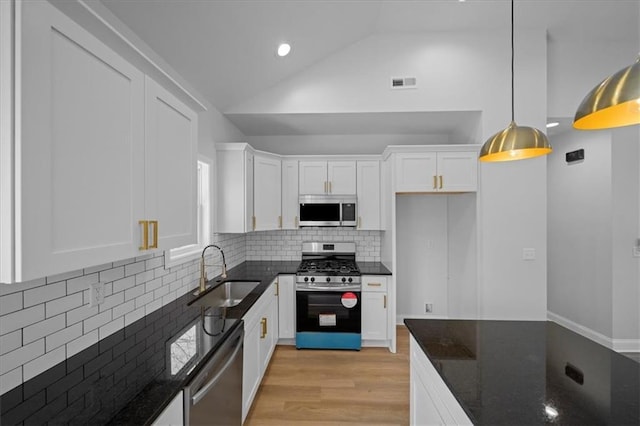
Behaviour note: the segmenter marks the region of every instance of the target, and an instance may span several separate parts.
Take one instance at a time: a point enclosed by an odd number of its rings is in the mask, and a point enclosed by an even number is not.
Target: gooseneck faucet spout
[[[201,257],[200,268],[201,272],[199,285],[200,284],[199,290],[200,294],[206,290],[206,282],[207,280],[205,268],[207,266],[214,266],[212,265],[205,265],[205,253],[207,249],[212,247],[218,249],[221,255],[222,259],[222,270],[221,277],[226,279],[227,273],[225,257],[223,250],[219,246],[212,244],[210,244],[203,249]]]

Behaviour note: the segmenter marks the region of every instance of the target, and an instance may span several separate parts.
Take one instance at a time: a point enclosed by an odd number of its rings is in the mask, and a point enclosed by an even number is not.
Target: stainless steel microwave
[[[299,225],[302,227],[309,227],[313,226],[322,227],[340,226],[353,227],[357,226],[357,197],[354,195],[301,195],[299,198],[299,214],[300,220]]]

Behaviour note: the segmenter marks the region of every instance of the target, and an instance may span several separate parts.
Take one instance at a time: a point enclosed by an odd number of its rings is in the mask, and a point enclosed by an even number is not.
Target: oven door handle
[[[307,286],[296,287],[297,291],[309,292],[318,291],[331,291],[335,292],[354,291],[361,291],[361,286],[343,286],[339,287],[323,286],[322,287],[316,286],[311,287]]]

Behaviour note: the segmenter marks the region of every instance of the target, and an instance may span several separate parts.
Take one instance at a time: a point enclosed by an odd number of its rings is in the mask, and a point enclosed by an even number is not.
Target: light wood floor
[[[330,425],[409,425],[409,363],[408,330],[403,326],[397,326],[397,353],[393,354],[384,348],[364,348],[360,351],[308,350],[297,350],[292,346],[277,346],[258,392],[245,422],[245,426]]]

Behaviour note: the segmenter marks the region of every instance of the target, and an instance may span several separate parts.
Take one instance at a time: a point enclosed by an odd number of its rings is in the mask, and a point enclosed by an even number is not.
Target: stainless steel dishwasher
[[[236,329],[216,351],[213,356],[185,389],[184,395],[185,419],[185,425],[222,425],[226,426],[241,425],[242,419],[242,384],[243,362],[243,345],[244,327],[242,321]]]

